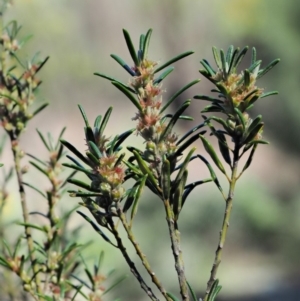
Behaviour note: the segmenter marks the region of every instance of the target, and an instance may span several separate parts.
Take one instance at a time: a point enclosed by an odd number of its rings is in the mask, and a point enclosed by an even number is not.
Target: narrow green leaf
[[[125,132],[118,136],[118,138],[113,148],[113,151],[117,151],[118,149],[121,145],[132,133],[136,131],[136,128],[132,128],[134,129],[131,129]]]
[[[196,95],[192,98],[196,99],[205,100],[218,103],[224,103],[224,101],[220,99],[211,97],[210,96],[202,95]]]
[[[251,64],[251,65],[255,63],[256,61],[256,53],[257,55],[256,49],[254,46],[252,49]]]
[[[230,166],[231,166],[231,159],[228,145],[226,139],[225,134],[220,131],[216,131],[216,133],[215,134],[218,139],[218,143],[220,151],[226,163]]]
[[[207,132],[206,131],[202,131],[202,132],[196,134],[189,138],[186,142],[179,146],[179,147],[176,151],[175,156],[180,156],[183,152],[185,150],[195,141],[199,139],[199,134],[203,135]]]
[[[185,57],[190,55],[194,53],[193,51],[189,51],[185,52],[173,58],[162,65],[155,70],[154,73],[156,73],[160,71],[179,60],[183,59]]]
[[[248,70],[250,73],[257,74],[257,70],[258,70],[260,65],[262,61],[260,60],[256,61],[255,63],[251,64],[251,66],[247,69],[245,70]]]
[[[172,301],[180,301],[176,296],[168,292],[167,293],[168,297],[172,299]]]
[[[280,59],[276,59],[274,60],[262,70],[261,69],[258,73],[257,79],[261,77],[271,70],[272,68],[280,62]]]
[[[269,97],[267,96],[276,95],[278,94],[278,91],[269,91],[271,92],[267,92],[261,95],[260,98]]]
[[[245,46],[237,56],[235,60],[233,65],[233,69],[236,73],[237,70],[237,66],[238,67],[241,61],[245,55],[249,48],[248,46]]]
[[[82,161],[86,164],[89,165],[90,163],[88,159],[83,155],[71,144],[67,141],[62,139],[60,139],[60,142],[74,154]]]
[[[46,140],[42,134],[37,128],[36,130],[42,141],[45,146],[50,153],[52,150],[49,146]]]
[[[31,161],[28,162],[32,165],[42,173],[45,175],[46,175],[47,178],[49,178],[49,176],[47,170],[45,170],[37,164],[35,162]]]
[[[188,196],[193,190],[196,187],[205,183],[211,182],[214,181],[210,178],[209,178],[207,179],[206,179],[199,181],[194,182],[189,184],[185,186],[185,188],[184,192],[182,196],[182,208]]]
[[[232,60],[232,56],[233,56],[234,49],[233,45],[230,45],[227,51],[226,56],[226,61],[228,65],[229,66]]]
[[[187,108],[190,104],[191,102],[192,101],[188,100],[186,101],[185,101],[173,116],[166,127],[162,134],[160,135],[159,142],[163,141],[167,135],[169,135],[178,119],[179,119],[179,117]]]
[[[264,122],[261,122],[255,126],[251,132],[249,130],[248,135],[243,141],[243,144],[247,144],[253,140],[261,130],[263,128],[264,124]]]
[[[149,181],[153,184],[156,189],[158,187],[157,182],[152,172],[147,165],[146,162],[145,162],[137,151],[133,150],[133,153],[135,157],[140,169],[144,175],[148,175],[148,177]]]
[[[138,60],[136,51],[133,44],[130,36],[128,32],[124,29],[123,28],[123,32],[126,42],[128,48],[131,56],[135,65],[135,66],[139,66],[139,62]]]
[[[91,273],[88,269],[84,269],[84,270],[90,281],[92,286],[92,290],[96,289],[95,288],[95,282]]]
[[[221,172],[226,175],[226,172],[222,164],[213,148],[209,141],[203,136],[201,135],[199,135],[201,139],[205,149]]]
[[[139,111],[143,111],[143,110],[138,100],[122,85],[121,85],[117,82],[112,82],[113,85],[119,89],[122,93],[126,95],[133,104]]]
[[[103,118],[103,120],[100,127],[100,136],[102,136],[104,131],[109,119],[113,108],[111,107],[109,107],[109,108],[106,112]]]
[[[112,82],[116,82],[121,85],[128,90],[133,93],[136,93],[134,89],[127,85],[123,83],[112,77],[110,77],[106,75],[99,73],[94,73],[94,75],[107,79]]]
[[[61,131],[58,138],[57,142],[55,146],[55,150],[57,150],[60,144],[60,140],[61,140],[64,133],[66,129],[66,127],[64,127]]]
[[[22,226],[35,229],[45,233],[49,232],[48,231],[46,228],[38,226],[34,224],[30,223],[17,222],[16,224]]]
[[[187,280],[187,284],[190,292],[193,298],[193,301],[198,301],[198,300],[194,291],[188,281]]]
[[[141,50],[143,52],[145,37],[145,35],[143,34],[140,35],[139,46],[139,50]],[[141,58],[142,60],[142,57]]]
[[[154,80],[153,83],[155,85],[159,84],[162,80],[166,78],[174,69],[174,67],[171,67],[166,70],[160,75],[159,76],[159,77]]]
[[[99,148],[94,142],[90,141],[88,141],[88,145],[90,150],[94,155],[94,156],[99,159],[103,156],[102,155],[100,151]]]
[[[102,118],[102,115],[100,115],[96,117],[94,124],[94,129],[97,133],[97,137],[99,135],[101,122]]]
[[[238,125],[241,124],[243,129],[243,133],[245,130],[246,126],[246,122],[242,113],[239,109],[235,107],[234,110],[237,115],[238,119],[239,120]]]
[[[244,70],[244,86],[247,87],[250,85],[250,74],[249,70],[245,69],[247,70]]]
[[[202,123],[196,126],[189,131],[179,139],[176,143],[176,145],[178,145],[182,142],[189,136],[195,132],[199,129],[205,126],[206,125],[203,121]]]
[[[170,163],[166,158],[163,163],[161,173],[161,184],[163,195],[164,200],[169,200],[170,194],[170,185],[171,181],[170,176]]]
[[[195,147],[191,149],[185,158],[183,163],[182,164],[180,169],[174,181],[174,183],[172,183],[172,190],[178,186],[180,181],[183,176],[184,173],[187,168],[189,163],[192,156],[192,155],[196,149]]]
[[[97,265],[94,265],[94,274],[97,275],[98,275],[102,266],[104,258],[104,252],[102,249],[101,252],[100,252]]]
[[[82,106],[80,105],[78,105],[78,107],[84,120],[86,128],[87,127],[88,127],[90,126],[88,120],[88,119],[84,110]]]
[[[200,62],[202,65],[206,70],[210,76],[211,77],[213,77],[216,73],[215,71],[205,59],[201,60]]]
[[[88,170],[84,168],[74,164],[63,163],[62,165],[69,168],[74,169],[78,171],[80,171],[88,175],[89,176],[94,176],[93,172],[91,171],[93,170]]]
[[[49,105],[49,103],[45,103],[38,108],[32,113],[32,117],[36,116],[38,113],[39,113]]]
[[[133,220],[137,212],[138,208],[139,201],[141,197],[142,192],[144,188],[148,175],[144,175],[140,182],[139,186],[137,187],[137,191],[135,196],[134,201],[132,208],[131,215],[130,225],[132,225]]]
[[[252,149],[246,162],[243,168],[242,173],[247,169],[248,169],[252,162],[254,154],[256,150],[257,146],[257,144],[256,144],[254,145],[253,145]]]
[[[109,55],[122,66],[131,76],[136,76],[136,74],[120,57],[114,54]]]
[[[189,170],[185,169],[179,182],[175,189],[174,194],[172,198],[173,208],[174,216],[174,220],[177,221],[182,208],[182,198],[184,190],[185,185],[187,180],[188,175],[188,171]]]
[[[47,198],[45,194],[40,190],[34,186],[26,182],[22,182],[22,184],[31,188],[37,192],[42,196],[45,198]]]
[[[221,69],[222,69],[222,64],[218,51],[216,47],[212,47],[212,50],[214,58],[218,68]]]
[[[225,77],[226,80],[227,78],[227,77],[228,73],[227,75],[228,63],[226,61],[225,54],[223,50],[224,49],[220,49],[220,53],[222,65],[223,74]]]
[[[202,155],[198,154],[197,157],[204,162],[207,167],[208,168],[212,179],[222,194],[223,194],[223,190],[217,177],[211,165],[210,164]]]
[[[76,179],[68,179],[68,183],[73,184],[80,187],[92,192],[99,192],[99,190],[95,189],[92,188],[90,184],[88,184]]]
[[[189,88],[194,85],[200,82],[200,79],[196,79],[198,80],[195,80],[186,85],[175,93],[168,101],[160,111],[160,113],[161,113],[167,109],[177,97]]]
[[[149,45],[152,32],[152,29],[149,29],[145,37],[144,41],[142,57],[143,60],[147,57]]]
[[[229,64],[228,71],[228,72],[226,73],[231,74],[232,70],[235,60],[235,58],[239,51],[239,48],[236,48],[233,53],[231,59],[231,61],[227,63]]]
[[[120,277],[115,281],[114,282],[114,283],[106,289],[105,290],[102,295],[104,295],[110,291],[119,284],[127,278],[127,275],[124,275]]]
[[[129,210],[133,203],[136,198],[137,191],[140,184],[140,181],[137,181],[132,188],[131,188],[126,200],[126,201],[123,207],[123,212],[125,213]]]
[[[83,213],[79,211],[76,211],[77,213],[83,217],[86,221],[90,223],[90,224],[97,233],[106,241],[112,245],[117,248],[117,247],[114,243],[113,244],[110,240],[96,224],[87,216]]]

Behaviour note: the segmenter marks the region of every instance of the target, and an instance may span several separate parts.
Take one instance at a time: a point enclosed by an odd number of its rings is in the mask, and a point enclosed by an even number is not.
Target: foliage
[[[49,153],[49,161],[44,161],[33,155],[29,155],[33,160],[29,163],[49,180],[52,189],[45,191],[23,180],[24,169],[20,161],[24,154],[19,143],[19,138],[30,119],[47,106],[42,106],[30,113],[37,88],[42,82],[35,76],[49,58],[37,62],[36,55],[30,62],[24,63],[16,53],[29,38],[17,42],[17,35],[21,27],[14,20],[4,27],[1,37],[1,61],[0,114],[2,125],[10,139],[19,189],[24,221],[18,223],[25,230],[25,241],[21,235],[14,246],[5,241],[5,231],[2,232],[3,251],[0,258],[0,265],[18,276],[24,289],[36,300],[74,300],[80,295],[87,300],[102,300],[102,295],[110,290],[102,287],[105,276],[100,273],[103,257],[102,251],[93,272],[78,255],[84,247],[75,241],[80,227],[72,231],[67,227],[67,223],[74,210],[59,218],[54,211],[62,196],[67,182],[78,186],[77,190],[69,190],[70,195],[81,199],[80,205],[88,212],[77,210],[78,214],[83,217],[102,238],[121,253],[137,281],[151,300],[160,300],[133,260],[126,247],[125,238],[121,235],[120,226],[127,234],[127,240],[131,243],[151,280],[165,300],[198,300],[196,293],[187,280],[181,243],[180,218],[190,193],[203,184],[213,181],[224,200],[225,206],[220,236],[203,300],[214,301],[221,289],[217,277],[230,219],[236,182],[249,167],[259,144],[267,144],[262,138],[264,124],[260,115],[252,119],[248,112],[260,98],[272,95],[278,92],[265,92],[256,86],[256,81],[276,65],[280,60],[275,60],[261,70],[261,61],[256,59],[256,51],[253,47],[250,67],[239,72],[239,66],[249,47],[241,49],[230,46],[226,53],[213,47],[216,71],[205,58],[201,62],[203,69],[199,72],[215,85],[212,91],[216,96],[197,95],[193,97],[210,103],[201,113],[215,113],[219,115],[203,115],[200,123],[181,136],[174,133],[178,120],[192,120],[183,114],[192,102],[189,98],[173,113],[165,113],[176,98],[201,80],[195,80],[184,86],[164,103],[162,99],[162,82],[175,69],[170,65],[193,54],[191,50],[180,54],[160,66],[148,58],[148,52],[152,30],[140,36],[138,47],[135,47],[128,32],[123,30],[124,38],[134,65],[128,64],[116,54],[110,55],[131,77],[129,83],[124,83],[110,76],[100,73],[94,74],[108,80],[133,104],[137,111],[132,119],[136,121],[136,127],[110,138],[105,135],[105,130],[112,113],[112,106],[91,124],[82,105],[79,109],[85,124],[84,132],[87,149],[84,154],[68,141],[62,139],[64,128],[55,143],[50,134],[46,137],[38,130],[38,134]],[[167,290],[153,270],[134,233],[135,218],[142,201],[145,186],[159,199],[165,214],[181,297],[176,296]],[[25,186],[31,187],[47,201],[48,209],[46,213],[36,211],[28,213]],[[190,163],[198,159],[203,163],[208,170],[211,177],[187,183]],[[134,132],[142,138],[145,146],[142,150],[128,144],[124,149],[126,140]],[[5,203],[7,196],[6,186],[13,172],[12,168],[4,177],[1,205]],[[43,216],[47,224],[34,224],[29,221],[29,214]],[[201,154],[195,154],[194,142],[201,141],[209,160]],[[228,183],[228,189],[222,187],[216,173],[215,167],[224,175]],[[59,163],[65,154],[64,147],[74,154],[67,157],[72,163]],[[72,174],[61,180],[62,166],[72,169]],[[33,239],[33,229],[43,234],[42,242]],[[87,281],[78,276],[80,266],[85,271]],[[244,155],[248,156],[245,164],[240,170],[239,161]],[[214,148],[210,136],[218,140],[218,151]],[[83,181],[74,177],[76,173],[85,175],[87,180]],[[111,288],[125,278],[121,277],[115,281]],[[27,254],[22,245],[26,241]],[[13,60],[17,65],[10,65]]]

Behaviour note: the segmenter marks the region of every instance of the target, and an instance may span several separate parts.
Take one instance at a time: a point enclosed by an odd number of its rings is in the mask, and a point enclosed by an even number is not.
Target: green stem
[[[151,288],[147,285],[142,277],[138,271],[134,263],[130,258],[120,236],[119,235],[118,231],[111,217],[107,219],[109,226],[110,224],[111,231],[115,238],[117,242],[117,245],[126,261],[129,266],[132,273],[140,283],[142,289],[144,290],[151,300],[155,301],[159,301],[159,300],[154,294]]]
[[[164,200],[164,204],[166,212],[166,218],[168,225],[171,242],[172,249],[174,258],[175,260],[175,267],[178,277],[179,284],[180,288],[180,292],[183,301],[189,301],[188,287],[184,269],[184,264],[181,247],[180,244],[180,234],[179,230],[175,227],[174,216],[169,200]]]
[[[239,157],[239,151],[240,149],[238,144],[236,141],[233,157],[233,162],[231,178],[229,188],[228,196],[227,196],[225,209],[222,226],[220,233],[220,237],[218,245],[215,254],[215,258],[212,267],[209,280],[208,281],[205,296],[203,301],[208,301],[208,296],[213,284],[216,279],[218,268],[221,262],[222,253],[225,243],[227,235],[227,231],[229,227],[229,222],[233,204],[233,199],[235,186],[237,179],[237,173]]]
[[[28,248],[29,256],[33,273],[35,275],[34,279],[36,286],[37,291],[40,295],[42,293],[40,285],[41,285],[38,264],[37,266],[34,250],[34,245],[30,227],[26,226],[29,222],[29,216],[26,199],[26,196],[23,183],[21,167],[21,162],[22,153],[19,148],[19,144],[17,138],[16,140],[12,138],[11,141],[11,146],[14,158],[16,174],[18,183],[21,202],[22,211],[23,215],[23,220],[25,224],[24,228],[25,230],[25,234]]]
[[[151,278],[153,282],[165,298],[167,301],[171,301],[173,299],[169,298],[165,289],[159,281],[152,269],[145,255],[142,251],[139,245],[136,241],[132,231],[127,222],[125,214],[122,212],[120,208],[118,208],[118,215],[126,232],[128,236],[128,238],[134,247],[136,251],[137,254],[141,260],[143,265],[147,271]]]

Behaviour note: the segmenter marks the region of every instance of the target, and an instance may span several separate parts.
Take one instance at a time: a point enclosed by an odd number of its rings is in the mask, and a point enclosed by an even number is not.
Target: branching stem
[[[165,289],[159,281],[152,269],[145,255],[142,251],[139,245],[136,241],[132,231],[127,222],[125,214],[124,214],[120,208],[118,208],[118,215],[126,232],[128,236],[128,238],[134,247],[136,251],[137,254],[141,260],[142,263],[145,268],[150,276],[153,282],[165,298],[167,301],[171,301],[170,296],[169,298]]]
[[[159,301],[159,300],[154,294],[152,290],[146,283],[140,274],[136,267],[134,263],[130,258],[125,247],[116,227],[112,218],[108,218],[108,224],[110,225],[111,231],[115,238],[117,242],[117,245],[126,261],[129,266],[132,273],[140,283],[142,289],[144,290],[151,300],[155,301]]]
[[[233,204],[234,191],[237,178],[237,173],[239,157],[239,151],[240,149],[238,144],[236,142],[233,157],[233,162],[231,178],[229,184],[229,189],[228,196],[226,200],[226,204],[225,209],[222,226],[220,233],[220,237],[218,245],[215,254],[215,258],[212,267],[209,280],[208,281],[205,296],[203,301],[208,301],[208,296],[213,284],[216,279],[218,268],[221,262],[222,252],[225,244],[227,233],[229,226],[230,217]]]
[[[180,288],[180,292],[183,301],[189,301],[188,287],[184,269],[184,264],[181,247],[180,244],[180,233],[178,229],[176,229],[174,220],[174,216],[169,200],[164,200],[164,205],[166,213],[166,217],[168,225],[171,242],[172,249],[174,258],[175,260],[175,267],[178,277],[179,284]]]
[[[21,167],[21,163],[22,153],[19,147],[19,140],[11,138],[11,146],[14,158],[15,167],[17,178],[19,189],[21,203],[24,225],[26,239],[31,263],[33,274],[35,275],[34,279],[36,286],[37,292],[41,294],[40,280],[39,271],[34,252],[34,245],[30,227],[28,227],[29,220],[29,216],[25,192],[23,183]]]

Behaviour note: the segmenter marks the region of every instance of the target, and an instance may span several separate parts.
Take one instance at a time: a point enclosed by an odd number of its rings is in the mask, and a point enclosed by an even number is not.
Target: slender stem
[[[110,225],[112,234],[113,234],[117,242],[117,245],[126,261],[129,266],[132,273],[140,283],[142,289],[144,290],[151,300],[155,301],[159,301],[159,300],[154,294],[152,290],[146,283],[140,274],[136,267],[134,263],[130,258],[124,245],[123,244],[122,240],[112,219],[113,218],[108,218],[108,224]]]
[[[180,243],[180,234],[179,230],[175,227],[174,217],[172,209],[169,200],[164,200],[164,204],[166,212],[166,218],[168,225],[170,235],[172,251],[173,251],[173,255],[175,260],[175,267],[178,277],[179,284],[180,288],[180,292],[183,301],[189,301],[189,298],[187,282],[185,275],[184,267],[184,263]]]
[[[238,144],[236,142],[233,157],[233,162],[231,178],[230,182],[228,195],[226,201],[225,211],[224,214],[222,227],[220,233],[220,237],[218,245],[215,253],[215,257],[214,262],[212,266],[210,277],[208,281],[205,296],[203,301],[208,301],[208,296],[213,284],[216,279],[218,268],[221,262],[222,252],[225,244],[227,233],[229,226],[230,217],[232,209],[233,203],[233,199],[235,186],[237,179],[237,172],[239,157],[239,151],[240,149]]]
[[[34,252],[34,245],[30,227],[26,226],[29,221],[29,217],[27,205],[26,196],[23,183],[21,168],[21,160],[22,154],[19,148],[19,144],[17,139],[11,139],[11,146],[14,158],[15,167],[19,189],[22,210],[23,216],[23,220],[25,224],[24,226],[26,239],[28,248],[29,256],[31,263],[33,274],[35,275],[34,279],[36,285],[37,293],[41,293],[40,281],[39,270],[36,260]]]
[[[132,231],[127,222],[125,214],[124,214],[120,208],[118,208],[118,215],[126,232],[128,236],[128,238],[134,247],[136,251],[137,254],[141,260],[143,265],[147,271],[151,278],[153,282],[165,298],[165,299],[169,301],[173,299],[169,298],[165,289],[159,281],[152,269],[145,255],[142,251],[139,245],[136,241]]]

